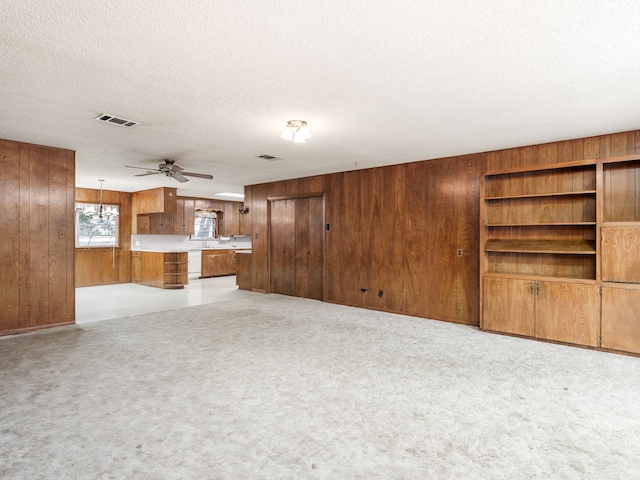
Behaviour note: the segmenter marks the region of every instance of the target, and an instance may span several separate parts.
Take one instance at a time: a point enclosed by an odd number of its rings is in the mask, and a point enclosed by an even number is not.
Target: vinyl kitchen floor
[[[76,288],[76,323],[80,324],[116,318],[169,310],[239,298],[253,293],[238,289],[235,282],[236,276],[226,276],[193,280],[183,289],[174,290],[151,287],[130,283]]]

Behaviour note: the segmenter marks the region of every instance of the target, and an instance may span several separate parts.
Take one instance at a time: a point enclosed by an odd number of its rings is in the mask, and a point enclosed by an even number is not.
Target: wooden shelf
[[[512,223],[496,224],[486,224],[485,227],[530,227],[553,226],[595,226],[597,222],[555,222],[553,223],[518,223],[510,224]]]
[[[596,255],[595,242],[584,240],[503,240],[494,239],[486,241],[485,252],[522,253],[549,254],[586,255]]]
[[[485,197],[485,200],[489,201],[493,201],[521,199],[543,198],[550,197],[572,196],[591,195],[595,195],[596,191],[594,190],[584,190],[582,191],[561,192],[547,193],[533,194],[515,195],[503,196],[489,197]]]
[[[564,169],[580,168],[581,167],[595,165],[598,161],[595,159],[587,159],[589,160],[584,160],[540,165],[508,168],[497,171],[489,171],[485,174],[487,177],[500,176],[521,173],[544,172],[549,171],[558,171]]]

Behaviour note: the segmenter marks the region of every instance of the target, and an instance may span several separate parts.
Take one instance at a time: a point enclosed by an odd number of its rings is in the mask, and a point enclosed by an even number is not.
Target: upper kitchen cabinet
[[[177,197],[177,206],[175,214],[173,216],[173,233],[177,235],[192,235],[194,232],[194,227],[195,199],[186,197]]]
[[[223,221],[221,227],[220,234],[225,236],[236,235],[240,235],[240,212],[243,208],[242,204],[238,202],[224,202],[223,211]]]
[[[177,189],[168,187],[161,187],[153,189],[136,192],[132,193],[132,234],[138,234],[138,222],[137,218],[138,214],[155,213],[175,213],[177,210]]]

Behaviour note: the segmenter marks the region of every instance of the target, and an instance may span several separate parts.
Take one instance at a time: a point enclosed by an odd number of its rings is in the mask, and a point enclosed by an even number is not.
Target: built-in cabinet
[[[245,252],[240,252],[236,254],[236,283],[239,289],[244,290],[251,290],[251,251]]]
[[[134,193],[133,202],[136,206],[135,225],[135,234],[181,235],[194,235],[194,230],[196,209],[214,211],[216,212],[218,221],[217,234],[225,236],[236,235],[240,234],[240,211],[242,204],[238,202],[224,202],[216,200],[186,197],[178,197],[170,194],[164,189],[156,189],[148,191]],[[148,210],[161,208],[166,210],[152,211]]]
[[[619,158],[613,158],[603,163],[602,202],[602,320],[602,347],[640,354],[640,159],[627,161]]]
[[[482,185],[481,229],[482,329],[574,344],[640,353],[640,247],[640,160],[629,156],[528,167],[523,167],[487,172]]]
[[[131,277],[132,283],[142,283],[142,252],[138,251],[134,251],[130,253],[132,258],[131,261]]]
[[[210,250],[202,250],[202,263],[201,278],[228,275],[234,275],[236,272],[236,255],[234,250],[226,249],[214,249]]]
[[[191,235],[194,233],[195,211],[195,199],[187,197],[178,197],[176,211],[173,221],[173,226],[174,234],[181,235]]]
[[[138,217],[141,214],[172,214],[176,212],[177,208],[177,188],[160,187],[158,188],[135,192],[132,193],[131,203],[132,217],[132,234],[141,234],[146,232],[138,231],[139,225],[143,228],[151,229],[151,218],[145,219],[139,224]],[[154,218],[154,228],[160,228],[165,229],[165,219],[163,216]],[[173,230],[173,217],[171,220],[171,230]]]
[[[183,288],[188,282],[188,257],[186,252],[155,252],[133,251],[131,263],[132,267],[132,282],[144,285],[167,289],[178,289]]]

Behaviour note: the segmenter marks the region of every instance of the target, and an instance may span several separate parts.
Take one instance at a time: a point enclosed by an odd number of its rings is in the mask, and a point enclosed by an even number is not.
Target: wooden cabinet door
[[[137,234],[151,234],[151,219],[150,214],[137,214]]]
[[[601,347],[640,354],[640,289],[631,287],[606,287],[602,287],[602,330]]]
[[[194,235],[195,213],[195,198],[183,198],[183,221],[185,228],[183,234],[188,235]]]
[[[236,283],[240,289],[245,290],[251,290],[251,261],[252,253],[241,253],[236,255]]]
[[[591,346],[597,346],[598,329],[596,285],[561,282],[536,282],[535,336],[539,338]]]
[[[141,283],[142,279],[142,261],[141,252],[132,252],[131,274],[133,283]]]
[[[184,205],[185,201],[183,197],[176,198],[176,211],[173,215],[173,233],[177,235],[182,235],[186,234],[186,225],[184,221]]]
[[[630,222],[625,224],[604,226],[602,228],[602,280],[607,281],[630,283],[640,283],[640,224]]]
[[[228,274],[228,262],[229,256],[226,251],[222,250],[220,252],[208,253],[203,252],[202,257],[202,269],[201,276],[204,277],[220,276]]]
[[[534,296],[532,292],[532,286],[535,282],[517,279],[485,277],[483,284],[483,309],[484,329],[508,333],[530,336],[534,336]]]
[[[221,234],[226,236],[235,235],[239,235],[240,230],[239,228],[240,216],[239,209],[241,208],[241,204],[237,202],[224,202],[224,226],[223,230]]]

